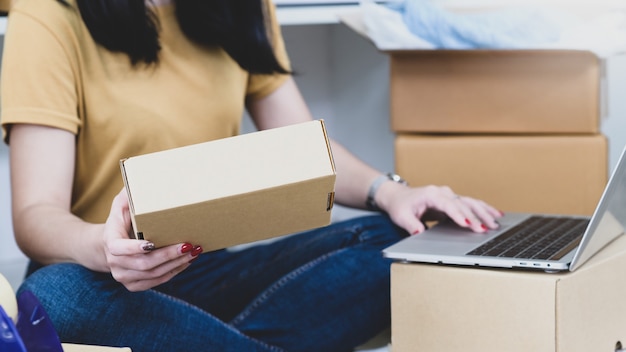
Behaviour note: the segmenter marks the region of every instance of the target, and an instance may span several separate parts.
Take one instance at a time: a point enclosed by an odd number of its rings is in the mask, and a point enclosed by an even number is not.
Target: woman
[[[63,342],[131,347],[135,351],[349,351],[389,325],[389,263],[379,251],[409,234],[420,234],[426,214],[445,214],[461,225],[479,233],[497,226],[498,211],[480,200],[457,196],[447,187],[430,186],[411,188],[362,163],[335,141],[332,146],[337,170],[336,203],[362,209],[368,203],[382,214],[359,218],[241,251],[224,250],[201,254],[203,249],[188,242],[156,249],[150,242],[129,239],[130,221],[118,165],[120,158],[236,135],[245,107],[259,129],[268,129],[313,119],[289,73],[289,63],[271,4],[263,0],[20,0],[11,10],[5,43],[2,72],[2,122],[4,139],[10,146],[13,218],[16,241],[33,262],[21,290],[31,290],[41,299]]]

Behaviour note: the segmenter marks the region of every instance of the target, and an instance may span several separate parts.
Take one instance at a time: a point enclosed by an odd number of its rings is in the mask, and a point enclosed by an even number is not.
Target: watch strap
[[[368,209],[377,211],[380,210],[375,201],[375,196],[378,190],[383,183],[387,181],[391,181],[405,185],[407,185],[407,183],[403,178],[396,174],[392,173],[388,173],[383,175],[378,176],[372,183],[369,188],[366,201],[366,205]]]

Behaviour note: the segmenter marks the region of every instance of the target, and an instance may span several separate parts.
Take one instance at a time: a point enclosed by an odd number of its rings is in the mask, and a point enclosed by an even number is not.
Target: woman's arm
[[[461,226],[469,228],[477,232],[483,232],[488,228],[499,227],[495,219],[502,214],[484,202],[468,197],[458,197],[448,186],[428,186],[411,188],[390,181],[382,184],[375,194],[376,203],[383,211],[387,212],[397,224],[413,234],[423,231],[425,227],[420,220],[429,210],[443,212]],[[289,78],[279,89],[268,96],[256,101],[248,101],[247,108],[258,129],[268,129],[308,121],[313,118],[293,79]],[[364,163],[335,141],[331,141],[337,171],[336,192],[336,203],[356,208],[364,209],[369,188],[381,172]]]
[[[103,250],[102,225],[87,224],[70,213],[75,152],[75,136],[67,131],[38,125],[17,124],[12,126],[10,133],[10,159],[13,223],[16,240],[19,246],[26,255],[43,264],[59,262],[73,262],[80,263],[93,270],[108,271]]]
[[[88,223],[73,215],[70,210],[75,156],[75,136],[64,130],[37,125],[15,124],[10,127],[10,159],[13,221],[15,236],[20,249],[30,258],[43,264],[66,262],[77,263],[96,271],[111,272],[114,278],[133,291],[148,289],[167,281],[189,266],[190,261],[203,251],[199,248],[186,243],[156,249],[147,241],[129,239],[131,225],[126,192],[122,190],[113,201],[109,216],[105,224]]]
[[[261,130],[309,121],[313,118],[293,79],[289,78],[279,89],[261,100],[247,103],[247,108],[257,128]],[[365,196],[363,192],[380,173],[357,158],[336,141],[331,140],[333,155],[337,169],[336,192],[336,201],[340,204],[356,208],[361,208],[365,206]]]

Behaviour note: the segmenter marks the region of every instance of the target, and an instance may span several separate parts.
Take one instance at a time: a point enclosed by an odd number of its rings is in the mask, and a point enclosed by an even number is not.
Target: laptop
[[[551,272],[574,271],[613,240],[625,232],[626,223],[626,147],[622,152],[618,162],[591,217],[521,213],[508,213],[498,220],[500,228],[483,233],[476,233],[456,225],[450,220],[442,221],[421,234],[408,237],[383,250],[383,256],[401,261],[501,268],[527,268]]]

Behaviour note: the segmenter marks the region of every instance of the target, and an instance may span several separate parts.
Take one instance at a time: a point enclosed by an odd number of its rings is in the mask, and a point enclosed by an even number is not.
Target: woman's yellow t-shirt
[[[1,78],[2,127],[5,141],[10,142],[10,125],[18,123],[40,124],[70,131],[76,135],[76,166],[71,211],[86,221],[103,223],[108,215],[112,199],[123,187],[119,164],[121,158],[232,136],[239,133],[245,99],[259,99],[273,92],[287,79],[287,75],[249,75],[221,49],[207,49],[190,42],[182,33],[177,23],[173,5],[156,8],[161,28],[160,39],[162,48],[157,65],[132,67],[128,55],[110,52],[93,41],[74,4],[68,7],[55,0],[19,0],[11,10],[5,41]],[[289,63],[272,5],[268,3],[276,52],[280,62],[289,69]]]

